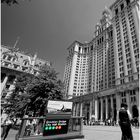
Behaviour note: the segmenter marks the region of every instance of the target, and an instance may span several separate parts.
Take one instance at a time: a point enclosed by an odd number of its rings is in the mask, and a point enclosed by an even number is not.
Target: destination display
[[[69,120],[67,119],[54,119],[56,120],[53,119],[51,120],[46,120],[45,123],[43,130],[43,136],[56,135],[62,134],[66,134],[68,130],[68,126]]]

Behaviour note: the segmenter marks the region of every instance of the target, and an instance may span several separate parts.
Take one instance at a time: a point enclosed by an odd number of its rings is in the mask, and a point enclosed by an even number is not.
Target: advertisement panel
[[[72,110],[72,102],[66,101],[55,101],[49,100],[48,103],[47,110],[48,108],[48,113],[52,113],[63,112],[71,112]]]

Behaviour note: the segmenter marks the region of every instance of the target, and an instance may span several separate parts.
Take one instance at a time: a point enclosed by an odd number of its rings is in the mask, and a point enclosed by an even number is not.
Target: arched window
[[[9,61],[11,61],[12,57],[10,54],[7,59]]]
[[[8,56],[4,55],[2,57],[3,59],[7,59],[5,58]]]
[[[28,60],[24,60],[23,63],[25,66],[28,65],[29,65],[29,61]]]
[[[130,2],[130,0],[126,0],[127,6]]]
[[[16,57],[13,57],[13,62],[17,61],[16,60]]]

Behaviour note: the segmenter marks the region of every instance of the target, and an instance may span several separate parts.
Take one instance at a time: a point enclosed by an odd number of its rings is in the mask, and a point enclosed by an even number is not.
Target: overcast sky
[[[26,1],[21,1],[19,5],[10,6],[2,5],[1,10],[1,44],[6,45],[13,46],[18,36],[20,37],[19,44],[18,42],[17,46],[20,50],[28,52],[33,55],[36,51],[38,53],[38,57],[52,62],[53,66],[59,74],[59,77],[62,81],[63,77],[64,70],[67,54],[67,48],[76,40],[82,43],[92,40],[93,36],[94,36],[95,26],[102,16],[102,12],[106,6],[110,6],[115,0],[30,0],[32,1],[24,0]]]

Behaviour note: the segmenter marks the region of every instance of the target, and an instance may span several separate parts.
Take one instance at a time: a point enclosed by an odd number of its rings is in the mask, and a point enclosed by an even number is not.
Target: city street
[[[121,132],[119,127],[111,126],[84,126],[83,133],[84,131],[85,138],[81,140],[121,140]],[[15,134],[18,132],[14,130],[11,130],[9,134],[7,139],[5,140],[15,140]],[[135,128],[132,129],[133,133],[134,140],[139,140],[139,130]],[[74,140],[78,140],[80,139],[76,139]]]
[[[139,118],[140,114],[139,109],[139,75],[140,67],[139,59],[140,53],[139,34],[140,0],[57,0],[1,0],[1,36],[1,119],[1,127],[5,128],[1,130],[2,140],[7,136],[6,140],[24,139],[35,140],[64,140],[68,139],[79,140],[114,140],[129,139],[133,136],[133,140],[139,140],[139,129],[133,126],[139,127],[140,122]],[[132,134],[129,125],[132,125]]]

